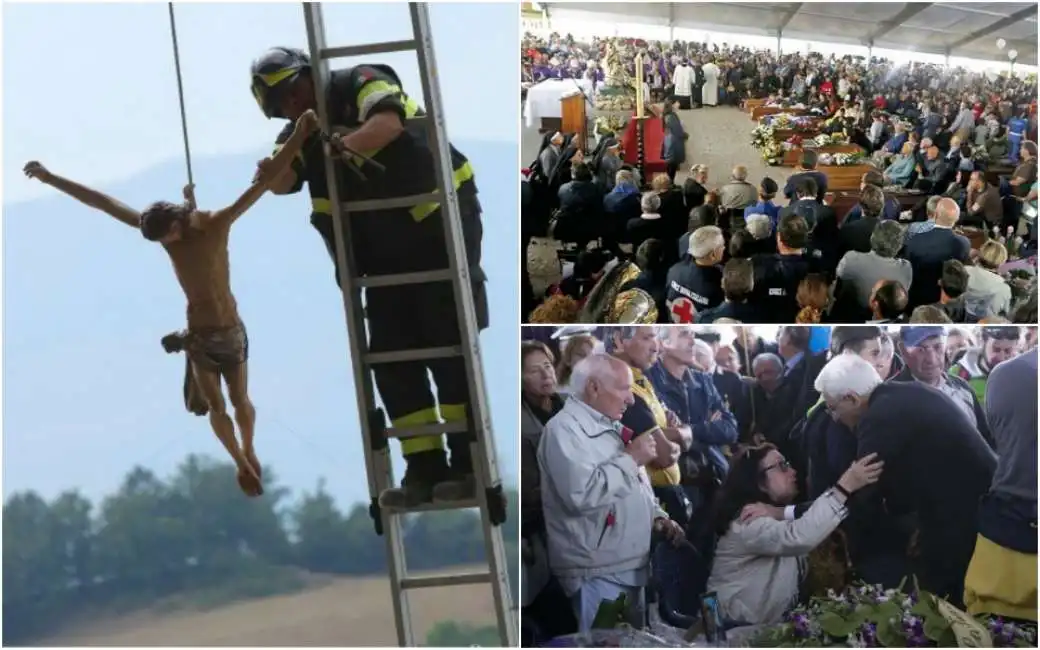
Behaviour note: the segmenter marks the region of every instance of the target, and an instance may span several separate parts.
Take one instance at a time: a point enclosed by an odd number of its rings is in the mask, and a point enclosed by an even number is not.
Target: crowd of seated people
[[[625,619],[636,628],[647,625],[650,603],[667,625],[685,627],[697,619],[700,593],[716,592],[725,626],[780,623],[786,611],[810,597],[860,581],[896,588],[906,575],[968,613],[1036,623],[1037,328],[1005,325],[966,329],[933,325],[887,328],[873,324],[827,327],[780,327],[775,342],[766,342],[749,327],[735,326],[736,338],[727,344],[723,328],[628,326],[527,327],[521,348],[523,629],[525,647],[591,627],[601,604],[625,595]]]
[[[816,152],[805,150],[800,171],[789,178],[785,205],[778,184],[768,176],[751,185],[745,167],[737,166],[726,181],[713,187],[707,166],[695,164],[681,187],[659,173],[641,193],[636,171],[620,166],[608,190],[584,161],[570,165],[571,179],[557,188],[557,207],[539,206],[534,189],[541,181],[526,181],[522,211],[528,237],[524,253],[526,289],[525,323],[714,323],[720,318],[748,323],[810,323],[915,322],[939,310],[950,323],[1034,322],[1028,307],[1036,301],[1035,227],[1029,226],[1030,240],[999,232],[1008,221],[1006,204],[977,172],[970,175],[966,193],[922,194],[917,207],[901,213],[888,192],[882,172],[870,169],[862,177],[858,203],[839,220],[826,190],[826,177],[816,171]],[[981,219],[999,220],[993,231],[978,229],[976,246],[961,229]],[[1035,144],[1024,142],[1022,166],[1032,161],[1033,190],[1023,198],[1035,202]]]
[[[803,318],[820,322],[909,321],[917,307],[937,306],[942,298],[938,284],[946,260],[961,261],[969,275],[968,296],[1000,290],[992,280],[1002,276],[1016,299],[1030,292],[1029,276],[1036,276],[1037,161],[1036,156],[1036,81],[1015,77],[991,77],[957,68],[921,64],[899,65],[883,59],[798,53],[787,54],[684,42],[665,44],[626,39],[597,39],[588,44],[555,34],[547,40],[528,35],[523,46],[525,72],[532,81],[586,74],[602,78],[601,61],[609,41],[621,45],[630,69],[640,50],[662,108],[657,109],[666,131],[683,128],[673,113],[688,106],[713,105],[735,98],[766,98],[777,105],[815,107],[827,118],[826,129],[841,131],[870,154],[875,169],[863,176],[860,200],[846,215],[834,212],[826,174],[813,150],[806,149],[797,169],[781,189],[772,178],[748,178],[748,169],[740,164],[712,184],[705,164],[692,164],[686,179],[676,183],[676,165],[698,153],[686,151],[681,132],[670,139],[667,174],[645,178],[625,162],[618,139],[606,135],[592,151],[578,151],[570,136],[548,133],[536,163],[526,170],[522,183],[522,247],[525,319],[530,322],[705,322],[732,314],[702,314],[729,302],[752,322],[789,323],[804,309]],[[752,259],[755,281],[748,294],[725,297],[722,269],[731,259]],[[962,321],[1015,320],[1014,305],[995,301],[971,301]],[[674,83],[677,67],[719,67],[720,80],[705,97],[704,75],[682,74],[679,86]],[[689,246],[694,231],[704,225],[720,228],[724,242],[722,260],[706,263],[717,248],[714,230],[702,235],[697,252]],[[892,219],[904,227],[903,245],[892,251],[895,228],[884,228],[876,251],[870,238],[878,224]],[[978,273],[973,269],[1005,256],[991,246],[984,262],[980,250],[987,240],[1004,246],[1007,259]],[[579,272],[580,295],[562,290],[563,280]],[[902,208],[896,194],[907,189],[917,193],[916,205]],[[819,276],[828,284],[825,304],[817,300]],[[690,276],[698,287],[668,280],[671,276]],[[799,285],[811,275],[811,286],[802,291],[806,304],[799,301]],[[885,284],[863,287],[863,278],[873,275]],[[849,265],[843,257],[854,252],[866,256]],[[601,249],[592,257],[583,257],[591,247]]]

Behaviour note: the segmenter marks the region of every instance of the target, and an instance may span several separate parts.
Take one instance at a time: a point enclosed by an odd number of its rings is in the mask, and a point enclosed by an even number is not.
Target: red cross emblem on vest
[[[696,308],[692,300],[681,295],[668,303],[672,323],[692,324],[696,315]]]

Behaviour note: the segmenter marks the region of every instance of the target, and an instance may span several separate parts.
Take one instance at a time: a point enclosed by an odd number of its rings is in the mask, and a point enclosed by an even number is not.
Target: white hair
[[[769,238],[772,233],[772,222],[767,214],[756,213],[749,216],[746,221],[746,229],[754,238],[759,240]]]
[[[649,214],[654,214],[660,209],[661,203],[661,198],[656,192],[647,192],[642,195],[641,202],[641,208],[644,213]]]
[[[602,352],[594,352],[581,360],[573,367],[569,384],[572,393],[584,397],[589,379],[601,380],[613,371],[613,366],[617,360],[610,355]]]
[[[762,364],[767,362],[775,364],[780,371],[783,371],[785,365],[783,359],[778,355],[774,353],[767,353],[761,353],[754,357],[751,365],[752,373]]]
[[[862,397],[868,396],[882,381],[875,368],[868,362],[857,355],[851,355],[841,354],[828,361],[815,380],[814,387],[821,395],[833,398],[841,398],[850,395],[856,395]]]
[[[694,354],[695,358],[700,355],[705,355],[710,365],[706,369],[706,371],[713,372],[715,368],[716,364],[713,351],[710,344],[701,339],[698,338],[694,340]]]
[[[725,240],[722,230],[716,226],[703,226],[694,230],[690,237],[689,247],[690,253],[694,259],[700,259],[711,255],[713,251],[725,246]]]

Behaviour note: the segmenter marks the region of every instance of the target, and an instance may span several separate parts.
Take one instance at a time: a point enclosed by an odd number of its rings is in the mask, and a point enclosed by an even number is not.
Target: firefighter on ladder
[[[406,94],[394,69],[384,65],[362,65],[330,72],[326,84],[330,127],[348,151],[359,152],[386,167],[381,171],[369,171],[361,164],[362,175],[339,170],[341,201],[388,199],[435,192],[438,186],[433,151],[428,146],[423,125],[415,119],[426,113]],[[449,263],[439,203],[428,203],[412,207],[351,213],[349,233],[345,233],[361,277],[447,269]],[[366,289],[366,316],[370,335],[369,348],[373,353],[455,345],[461,342],[451,281]],[[463,357],[374,365],[374,380],[393,427],[405,427],[466,420],[468,393]],[[400,487],[387,489],[378,498],[384,508],[407,508],[433,501],[456,501],[474,498],[476,488],[468,435],[449,434],[450,465],[441,436],[412,437],[400,440],[407,467]],[[275,152],[291,136],[293,121],[308,109],[316,109],[316,94],[309,57],[301,50],[279,47],[267,51],[252,64],[252,92],[266,117],[288,120],[276,142]],[[324,161],[325,149],[317,134],[306,145],[290,169],[270,187],[275,194],[296,193],[307,183],[312,201],[311,223],[320,233],[337,267],[336,247]],[[473,168],[466,158],[452,146],[453,179],[459,200],[479,329],[488,327],[485,275],[480,267],[482,224]],[[438,398],[432,394],[427,371],[433,376]],[[257,164],[261,168],[269,164],[270,157]]]

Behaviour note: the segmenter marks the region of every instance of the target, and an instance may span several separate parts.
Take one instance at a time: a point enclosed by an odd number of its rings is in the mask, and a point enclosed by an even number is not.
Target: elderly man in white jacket
[[[574,367],[571,382],[573,392],[563,409],[546,424],[539,446],[538,459],[541,470],[541,493],[546,525],[550,568],[571,600],[582,632],[590,630],[601,603],[626,595],[626,617],[633,626],[643,627],[644,597],[643,590],[648,580],[651,531],[658,530],[674,541],[682,538],[682,532],[657,503],[644,467],[657,457],[653,436],[636,436],[620,424],[621,415],[633,401],[631,369],[624,363],[606,354],[591,354]]]

